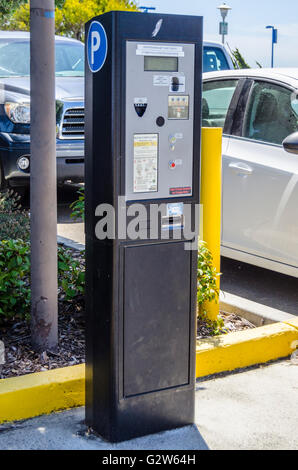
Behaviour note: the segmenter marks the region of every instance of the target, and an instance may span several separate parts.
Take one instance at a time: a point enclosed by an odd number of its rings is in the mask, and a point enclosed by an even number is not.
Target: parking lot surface
[[[252,301],[293,315],[298,315],[298,278],[292,277],[243,263],[226,258],[222,258],[221,270],[223,274],[221,281],[221,289],[226,292]]]
[[[0,426],[0,449],[34,449],[123,450],[175,450],[274,449],[298,449],[297,421],[298,417],[297,403],[298,399],[298,366],[287,360],[270,365],[208,380],[197,381],[196,400],[196,426],[191,426],[112,445],[93,435],[87,436],[84,424],[84,409],[81,408],[17,423]]]

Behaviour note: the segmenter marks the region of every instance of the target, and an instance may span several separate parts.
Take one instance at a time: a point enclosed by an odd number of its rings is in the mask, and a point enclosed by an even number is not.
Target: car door
[[[282,141],[290,134],[298,130],[298,112],[293,105],[292,97],[294,92],[289,87],[263,80],[255,80],[252,85],[245,111],[243,125],[239,136],[231,136],[223,161],[223,226],[222,243],[224,247],[292,266],[298,267],[298,157],[287,153],[282,146]]]

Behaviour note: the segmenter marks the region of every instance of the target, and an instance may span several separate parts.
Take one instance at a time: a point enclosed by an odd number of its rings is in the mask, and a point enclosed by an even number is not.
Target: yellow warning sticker
[[[157,192],[158,188],[158,134],[134,134],[134,193]]]

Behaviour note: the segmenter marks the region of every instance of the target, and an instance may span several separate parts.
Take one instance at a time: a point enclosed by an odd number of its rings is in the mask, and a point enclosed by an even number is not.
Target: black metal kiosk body
[[[110,12],[94,19],[86,25],[85,145],[86,227],[86,424],[109,441],[115,442],[194,423],[197,250],[185,250],[186,234],[180,239],[175,235],[185,226],[185,207],[191,207],[192,215],[199,199],[202,54],[202,17],[121,12]],[[108,237],[100,236],[101,223],[109,212],[102,203],[115,209],[115,226],[104,225]],[[167,211],[158,218],[157,231],[153,237],[151,206],[163,204]],[[142,215],[133,223],[133,209],[137,203]],[[129,236],[128,223],[138,231],[139,237]],[[170,236],[165,240],[164,233],[167,229]]]

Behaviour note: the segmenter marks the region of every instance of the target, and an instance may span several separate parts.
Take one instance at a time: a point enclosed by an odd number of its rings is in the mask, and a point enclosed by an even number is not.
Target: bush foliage
[[[29,318],[30,314],[30,301],[31,297],[30,284],[30,215],[28,211],[22,209],[20,202],[20,196],[10,190],[0,194],[0,319],[17,316],[21,318]],[[58,275],[59,299],[69,301],[84,293],[85,271],[80,260],[74,259],[72,251],[62,246],[58,246]]]
[[[20,202],[20,196],[16,194],[13,190],[8,190],[0,194],[0,240],[17,239],[21,239],[25,241],[29,241],[30,237],[30,216],[28,211],[22,209]]]
[[[85,188],[83,187],[77,192],[78,194],[78,200],[74,201],[70,206],[71,210],[72,208],[71,218],[76,219],[74,220],[80,219],[84,220],[85,218]]]
[[[30,315],[30,301],[31,297],[30,284],[30,243],[22,240],[2,240],[0,243],[0,321],[5,318],[16,317],[25,318],[29,319]],[[72,301],[75,297],[84,294],[85,273],[79,260],[74,259],[71,251],[62,246],[58,246],[58,282],[60,298],[67,301]]]
[[[30,280],[29,276],[30,270],[30,246],[28,242],[20,240],[2,240],[0,243],[0,318],[14,316],[16,311],[20,317],[26,317],[30,310]]]
[[[197,285],[198,289],[197,290],[198,304],[201,305],[205,302],[209,301],[213,301],[218,302],[219,294],[219,290],[217,284],[217,280],[220,275],[217,271],[213,264],[213,259],[212,255],[210,251],[207,247],[205,242],[201,241],[199,244],[198,259]]]

